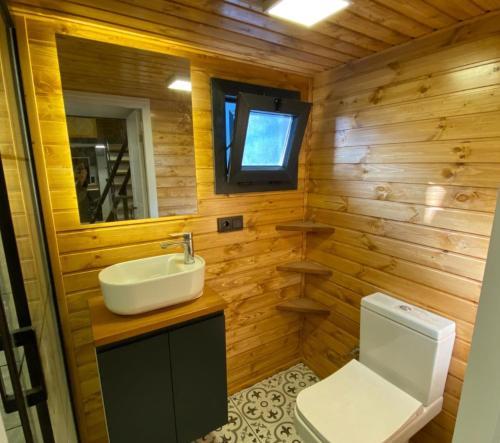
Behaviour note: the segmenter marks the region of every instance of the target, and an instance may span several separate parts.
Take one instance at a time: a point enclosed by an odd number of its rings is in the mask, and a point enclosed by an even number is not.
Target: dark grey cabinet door
[[[165,332],[158,335],[146,337],[136,341],[98,352],[98,361],[109,437],[111,443],[136,443],[140,442],[157,443],[176,443],[175,421],[170,364],[169,334]]]
[[[177,439],[178,443],[188,443],[200,437],[221,426],[227,422],[227,392],[225,335],[224,314],[216,316],[172,330],[170,334],[170,344],[174,398],[176,417]]]

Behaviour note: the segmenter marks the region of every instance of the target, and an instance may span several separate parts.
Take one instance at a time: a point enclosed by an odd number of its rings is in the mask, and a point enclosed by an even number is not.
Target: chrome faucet
[[[167,241],[160,243],[160,247],[163,249],[176,246],[183,246],[184,250],[184,264],[191,264],[195,263],[193,242],[192,233],[187,231],[186,233],[182,233],[170,234],[168,238],[177,239],[183,239],[180,241]]]

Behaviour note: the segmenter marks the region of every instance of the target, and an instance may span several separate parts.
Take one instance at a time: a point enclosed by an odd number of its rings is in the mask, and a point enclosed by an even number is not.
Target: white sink
[[[119,263],[106,268],[99,273],[99,279],[103,294],[106,307],[115,314],[128,315],[137,314],[184,302],[195,299],[201,296],[204,284],[205,260],[201,257],[195,255],[195,264],[184,264],[184,253],[174,253],[165,255]]]

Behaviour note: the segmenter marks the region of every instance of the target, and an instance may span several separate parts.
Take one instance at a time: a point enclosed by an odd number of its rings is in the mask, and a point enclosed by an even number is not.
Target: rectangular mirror
[[[57,47],[66,117],[80,218],[82,224],[118,221],[197,213],[197,208],[190,71],[189,60],[173,56],[67,36],[57,36]]]

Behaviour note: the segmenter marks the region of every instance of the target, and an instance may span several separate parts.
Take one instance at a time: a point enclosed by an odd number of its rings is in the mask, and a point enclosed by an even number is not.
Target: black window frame
[[[298,175],[298,158],[309,115],[311,104],[300,100],[300,91],[295,91],[256,85],[215,78],[212,78],[212,97],[213,119],[215,186],[215,194],[224,194],[273,191],[280,190],[292,190],[297,189]],[[289,139],[288,156],[283,167],[242,167],[241,163],[242,159],[248,121],[251,110],[261,110],[265,112],[273,112],[280,111],[284,114],[299,115],[294,119],[293,128],[294,133]],[[235,118],[235,125],[229,165],[227,163],[226,151],[227,147],[226,114],[226,102],[237,102],[237,114]]]

